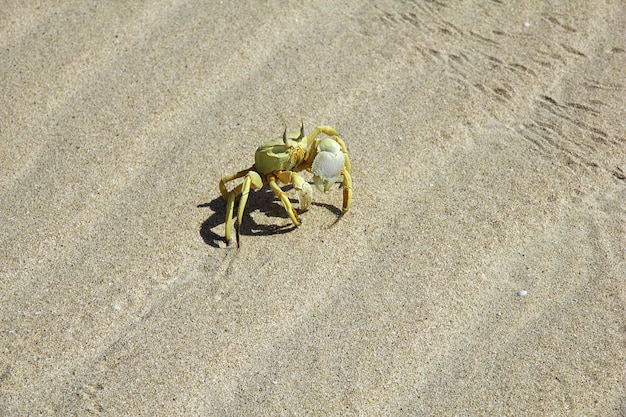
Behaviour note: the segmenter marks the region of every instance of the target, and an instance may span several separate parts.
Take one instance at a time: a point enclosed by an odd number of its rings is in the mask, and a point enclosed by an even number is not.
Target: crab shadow
[[[251,191],[244,212],[240,233],[242,236],[253,235],[271,235],[288,233],[296,228],[290,221],[288,216],[284,208],[271,190],[266,188],[259,190]],[[224,236],[216,233],[211,230],[218,226],[225,224],[226,210],[226,203],[220,195],[208,203],[201,204],[196,207],[201,208],[210,208],[214,213],[202,223],[200,230],[200,234],[205,243],[214,247],[220,247],[219,243],[224,241]],[[289,220],[289,224],[282,226],[270,224],[260,224],[254,220],[251,214],[258,211],[269,217],[275,217]],[[237,211],[239,203],[239,196],[235,202],[234,222],[236,221]],[[296,200],[290,199],[293,205],[297,204]],[[287,191],[291,188],[286,187],[283,191]],[[296,211],[301,214],[299,210]]]
[[[322,207],[333,213],[337,218],[338,221],[345,213],[345,212],[333,205],[325,203],[313,202],[310,204],[313,206]]]
[[[287,213],[280,202],[269,188],[264,188],[260,190],[251,191],[245,208],[240,231],[240,235],[272,235],[289,233],[297,228],[291,222]],[[200,234],[205,243],[213,247],[220,248],[219,243],[224,241],[224,236],[219,235],[211,230],[218,226],[225,224],[226,204],[222,197],[219,196],[208,203],[200,204],[197,208],[210,208],[214,213],[201,224]],[[265,216],[286,219],[289,223],[282,226],[270,224],[260,224],[254,220],[251,214],[257,211],[262,212]],[[322,207],[335,214],[337,219],[332,226],[342,217],[343,211],[332,205],[324,203],[312,202],[312,206]],[[235,203],[235,210],[234,217],[236,218],[239,201],[239,196]],[[282,189],[286,192],[291,190],[293,186],[288,186]],[[297,207],[297,200],[290,198],[292,204]],[[304,212],[296,209],[299,215]]]

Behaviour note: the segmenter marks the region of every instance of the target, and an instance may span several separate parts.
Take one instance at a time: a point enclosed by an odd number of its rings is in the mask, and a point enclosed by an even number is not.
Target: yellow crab
[[[301,210],[306,210],[312,200],[312,187],[297,172],[307,170],[313,173],[315,186],[326,193],[339,177],[343,175],[343,213],[350,209],[352,197],[352,183],[350,173],[350,163],[345,143],[339,138],[336,130],[328,126],[319,126],[308,135],[304,135],[303,123],[301,129],[289,132],[285,130],[282,137],[276,138],[259,147],[255,154],[255,162],[252,167],[224,177],[219,181],[219,188],[224,199],[227,203],[225,240],[228,245],[230,241],[235,197],[241,194],[235,226],[238,248],[240,244],[240,228],[245,207],[250,189],[259,189],[268,184],[280,200],[294,225],[299,226],[300,220],[290,201],[278,184],[292,184],[296,192]],[[226,183],[243,177],[243,181],[229,192],[226,187]],[[329,137],[316,139],[321,132]]]

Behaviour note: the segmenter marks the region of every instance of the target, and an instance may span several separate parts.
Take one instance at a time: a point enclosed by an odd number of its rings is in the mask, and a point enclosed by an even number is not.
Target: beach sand
[[[265,2],[116,2],[76,1],[33,3],[7,2],[0,11],[0,415],[223,416],[321,415],[626,416],[625,236],[626,166],[626,12],[621,1],[481,2],[303,2],[273,0]],[[352,161],[354,207],[335,224],[342,202],[341,189],[315,193],[314,202],[295,230],[281,205],[268,188],[251,193],[243,223],[241,248],[223,243],[225,207],[217,186],[222,176],[251,166],[257,146],[300,125],[308,132],[321,123],[335,127],[345,141]]]

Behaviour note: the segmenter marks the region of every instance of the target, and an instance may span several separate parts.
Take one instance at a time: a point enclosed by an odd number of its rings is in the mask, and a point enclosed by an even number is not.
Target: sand
[[[625,252],[626,142],[626,12],[621,1],[591,2],[437,2],[415,1],[343,2],[335,0],[306,3],[291,1],[247,2],[5,2],[0,11],[0,415],[217,416],[327,415],[626,416]],[[354,207],[336,223],[342,191],[317,192],[300,228],[294,229],[279,201],[266,189],[251,194],[243,224],[241,249],[223,242],[225,207],[217,186],[220,177],[252,165],[256,147],[283,132],[283,120],[294,130],[302,119],[308,132],[321,123],[335,127],[347,144],[352,163]]]

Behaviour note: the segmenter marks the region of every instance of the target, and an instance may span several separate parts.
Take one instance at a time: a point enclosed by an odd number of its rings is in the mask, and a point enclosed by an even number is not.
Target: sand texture
[[[185,1],[107,2],[91,1],[1,2],[0,16],[0,416],[336,416],[626,416],[626,9],[623,1],[314,1]],[[251,166],[258,145],[299,125],[302,117],[307,133],[321,123],[337,128],[351,156],[354,207],[338,221],[343,191],[317,192],[298,229],[293,227],[283,207],[268,188],[251,193],[243,221],[241,248],[223,243],[225,206],[217,185],[222,176]],[[285,187],[288,197],[297,205],[293,188]]]

